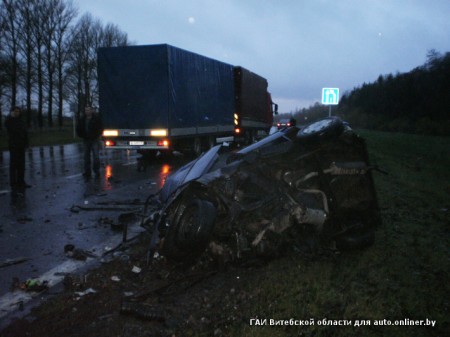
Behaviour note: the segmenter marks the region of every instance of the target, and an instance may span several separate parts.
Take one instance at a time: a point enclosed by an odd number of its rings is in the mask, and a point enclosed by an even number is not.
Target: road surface
[[[110,222],[117,223],[119,215],[137,208],[144,202],[149,195],[158,191],[162,186],[167,175],[183,163],[183,158],[173,158],[156,160],[148,165],[144,171],[137,171],[138,155],[132,152],[102,150],[101,155],[102,168],[100,177],[86,181],[82,176],[83,166],[83,151],[81,143],[71,145],[30,148],[26,154],[26,182],[32,186],[22,195],[13,194],[9,187],[9,153],[5,151],[0,153],[0,266],[0,305],[0,318],[5,311],[4,306],[12,305],[5,302],[11,293],[10,290],[14,277],[23,282],[30,279],[51,275],[62,266],[69,271],[86,262],[70,261],[64,251],[65,245],[72,244],[77,248],[89,251],[100,256],[122,237],[122,233],[111,230]],[[26,260],[18,264],[5,265],[18,259]]]

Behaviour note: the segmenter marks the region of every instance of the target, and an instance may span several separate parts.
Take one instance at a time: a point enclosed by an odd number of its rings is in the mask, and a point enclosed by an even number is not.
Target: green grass
[[[293,256],[274,261],[260,272],[258,283],[249,282],[247,291],[253,295],[253,301],[242,309],[242,322],[232,326],[232,335],[239,336],[283,337],[292,336],[445,336],[450,322],[450,285],[449,281],[450,261],[449,213],[450,203],[450,138],[445,138],[366,131],[358,131],[367,140],[371,161],[390,173],[385,175],[376,172],[374,176],[384,225],[377,229],[375,245],[363,251],[349,252],[334,256],[323,256],[312,259]],[[249,326],[249,318],[306,320],[314,319],[315,326]],[[398,320],[407,318],[422,320],[429,319],[438,321],[435,327],[401,326],[374,326],[375,320]],[[318,326],[317,321],[325,318],[335,320],[370,320],[371,326]]]
[[[56,127],[52,129],[38,130],[29,130],[29,139],[30,147],[38,146],[55,145],[67,144],[72,143],[79,142],[80,138],[74,136],[72,127],[68,127],[58,128]],[[0,150],[8,150],[8,140],[6,130],[3,129],[0,133]]]

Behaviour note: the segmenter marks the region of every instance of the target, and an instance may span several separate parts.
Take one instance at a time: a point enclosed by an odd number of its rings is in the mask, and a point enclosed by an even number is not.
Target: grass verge
[[[56,145],[60,145],[79,142],[80,138],[74,136],[72,128],[66,127],[59,128],[40,130],[29,130],[29,142],[31,147],[38,146]],[[2,130],[0,134],[0,151],[8,150],[8,139],[7,135],[6,130]]]
[[[253,293],[253,301],[241,309],[242,322],[234,325],[232,335],[239,336],[277,337],[296,336],[426,336],[443,336],[450,323],[449,306],[450,285],[449,281],[450,261],[449,251],[450,165],[450,138],[433,137],[368,131],[358,132],[366,139],[372,163],[388,171],[387,175],[375,172],[374,176],[384,225],[377,229],[375,245],[364,251],[344,253],[338,256],[320,256],[313,260],[303,257],[288,257],[272,262],[258,275],[259,281],[247,284],[247,291]],[[302,326],[282,325],[270,325],[270,319],[283,321],[291,319],[304,320],[315,324]],[[408,324],[413,320],[427,320],[436,320],[436,326],[394,326],[396,320]],[[339,319],[353,322],[349,326],[339,325]],[[322,326],[319,322],[324,319],[331,325]],[[250,326],[250,318],[260,319]],[[360,322],[361,326],[355,326],[356,321]]]

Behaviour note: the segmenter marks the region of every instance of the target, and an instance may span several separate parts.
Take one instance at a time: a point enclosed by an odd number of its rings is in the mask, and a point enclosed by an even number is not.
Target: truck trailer
[[[155,153],[159,151],[191,151],[197,155],[220,142],[234,142],[238,144],[248,144],[267,134],[273,122],[273,114],[277,112],[277,106],[272,102],[266,79],[240,66],[233,66],[207,57],[165,44],[152,45],[99,48],[98,54],[99,111],[104,125],[103,139],[107,149],[135,149],[142,153]]]

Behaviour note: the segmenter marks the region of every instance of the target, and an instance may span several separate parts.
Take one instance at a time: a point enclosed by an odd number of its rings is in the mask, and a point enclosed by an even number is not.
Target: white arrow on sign
[[[322,104],[329,105],[337,105],[339,101],[339,88],[323,88],[322,91]]]

